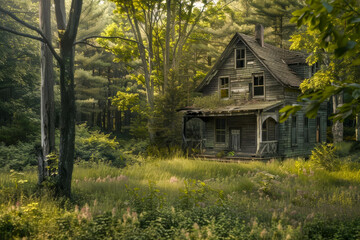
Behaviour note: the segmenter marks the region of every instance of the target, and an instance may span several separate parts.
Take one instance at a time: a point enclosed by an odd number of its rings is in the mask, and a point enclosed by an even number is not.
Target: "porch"
[[[196,111],[192,110],[187,112],[183,119],[183,138],[184,148],[200,157],[224,159],[261,159],[279,156],[278,145],[278,112],[271,108],[258,107],[258,109],[253,109],[245,111],[216,112]]]

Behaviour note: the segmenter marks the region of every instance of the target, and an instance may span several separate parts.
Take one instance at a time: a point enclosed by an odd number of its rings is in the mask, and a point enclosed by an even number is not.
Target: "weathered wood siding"
[[[211,79],[209,84],[204,87],[202,91],[204,95],[209,95],[213,94],[218,93],[219,83],[219,77],[230,77],[230,97],[234,99],[242,100],[252,95],[249,85],[250,83],[252,86],[252,74],[257,73],[264,73],[265,87],[265,100],[278,100],[284,98],[284,89],[282,85],[274,78],[264,66],[255,56],[245,45],[242,41],[239,41],[227,58],[222,66],[218,70],[217,74]],[[239,48],[246,48],[246,67],[241,69],[235,69],[235,49]]]
[[[296,128],[297,142],[294,146],[291,141],[291,133],[292,123],[290,118],[283,123],[279,124],[279,138],[278,142],[279,154],[286,157],[307,156],[311,154],[311,150],[313,150],[316,145],[322,142],[326,142],[327,115],[326,104],[323,104],[318,112],[318,117],[320,117],[320,142],[316,141],[316,124],[317,119],[308,119],[309,124],[308,137],[308,142],[305,141],[304,124],[305,111],[300,111],[296,113]]]
[[[226,118],[226,130],[225,143],[216,143],[215,138],[215,118],[208,118],[205,122],[205,145],[207,149],[212,149],[216,151],[228,150],[231,151],[230,142],[230,137],[231,139],[230,133],[231,129],[240,129],[240,142],[241,152],[250,153],[256,153],[256,115],[248,115],[244,116],[230,117]]]

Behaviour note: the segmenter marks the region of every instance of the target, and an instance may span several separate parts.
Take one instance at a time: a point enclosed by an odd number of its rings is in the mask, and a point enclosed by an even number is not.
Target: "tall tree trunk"
[[[170,62],[170,42],[171,16],[171,0],[166,0],[166,11],[167,15],[166,20],[166,26],[165,43],[164,66],[164,81],[163,85],[164,93],[166,93],[168,82],[168,77]]]
[[[47,157],[49,154],[55,150],[55,125],[54,102],[54,95],[53,62],[53,57],[51,51],[45,43],[41,43],[41,149],[41,153],[39,157],[38,170],[38,183],[41,184],[50,173],[49,172]],[[39,12],[40,28],[46,38],[51,42],[51,14],[50,10],[51,2],[47,0],[40,0],[39,5],[40,3]]]
[[[75,116],[76,118],[74,83],[74,50],[71,43],[71,48],[61,47],[61,55],[64,62],[60,67],[61,105],[60,130],[60,144],[59,167],[58,172],[59,176],[58,183],[58,188],[60,195],[64,195],[69,197],[71,193],[71,184],[73,168],[74,158],[75,130]]]
[[[333,138],[333,143],[343,142],[343,123],[339,121],[334,121],[336,122],[333,122],[332,130]],[[341,104],[343,103],[343,95],[344,94],[340,93],[337,95],[332,96],[333,108],[333,113],[337,113],[337,107]]]
[[[55,0],[55,9],[57,18],[60,42],[60,52],[61,60],[59,64],[60,66],[60,80],[61,102],[60,131],[60,149],[57,185],[58,195],[63,196],[70,197],[71,193],[71,184],[74,160],[75,128],[76,107],[75,106],[74,75],[74,43],[76,38],[82,6],[82,0],[72,0],[68,25],[64,23],[65,19],[65,15],[64,0]],[[63,26],[66,26],[65,32]]]

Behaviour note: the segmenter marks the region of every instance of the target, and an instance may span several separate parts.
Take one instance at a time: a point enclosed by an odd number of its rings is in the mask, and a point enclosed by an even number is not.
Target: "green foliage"
[[[197,181],[193,179],[189,179],[184,181],[184,188],[179,190],[181,193],[179,197],[180,201],[180,204],[181,208],[186,209],[190,209],[194,207],[194,206],[199,207],[205,207],[208,203],[209,197],[213,194],[211,193],[216,193],[218,196],[218,200],[217,198],[216,202],[221,204],[222,203],[224,199],[223,192],[221,191],[217,191],[209,186],[205,183],[201,181]]]
[[[126,110],[128,109],[132,111],[139,111],[139,104],[138,106],[139,98],[139,94],[137,93],[130,93],[118,91],[115,97],[112,98],[112,105],[116,106],[119,109]]]
[[[34,144],[35,143],[21,143],[21,142],[16,145],[4,146],[6,145],[0,143],[0,168],[11,169],[15,169],[13,170],[19,171],[23,170],[26,166],[33,166],[37,164],[37,155],[38,153]]]
[[[216,94],[211,95],[202,97],[196,97],[194,100],[193,106],[195,107],[202,108],[211,109],[215,109],[232,105],[234,104],[234,100],[233,99],[229,99],[223,100],[225,99],[220,99],[218,95]]]
[[[144,162],[121,169],[102,163],[83,162],[75,165],[73,182],[74,200],[65,204],[65,209],[60,209],[61,201],[53,199],[48,193],[36,191],[36,171],[26,172],[0,172],[0,236],[6,239],[23,238],[40,239],[44,238],[55,239],[280,239],[358,239],[360,235],[360,215],[358,191],[360,184],[358,171],[360,165],[352,169],[345,167],[349,162],[344,162],[340,170],[331,172],[314,166],[311,162],[300,159],[283,161],[236,163],[237,164],[182,159]],[[253,187],[245,186],[243,182],[251,182]]]
[[[75,141],[75,154],[77,158],[87,161],[93,161],[97,162],[100,161],[109,162],[115,166],[122,167],[126,165],[126,162],[131,161],[130,156],[123,154],[118,143],[115,138],[110,138],[110,134],[104,134],[97,130],[89,130],[86,124],[81,124],[76,127],[76,133],[77,133]]]
[[[342,120],[349,117],[355,117],[360,110],[359,104],[360,100],[358,78],[359,70],[356,66],[360,64],[359,54],[360,50],[360,46],[358,43],[360,29],[359,12],[360,7],[357,1],[353,0],[347,1],[340,0],[328,1],[315,0],[313,1],[306,1],[306,6],[293,12],[294,16],[291,21],[300,27],[305,26],[300,33],[294,35],[292,39],[293,43],[292,48],[297,50],[304,49],[311,54],[307,60],[311,66],[316,62],[322,63],[322,69],[311,78],[300,85],[305,94],[298,99],[310,104],[307,111],[310,115],[314,115],[322,102],[327,101],[330,96],[338,94],[342,92],[352,97],[346,103],[337,107],[337,111],[333,120]]]
[[[330,171],[334,171],[339,170],[340,166],[340,160],[337,155],[336,153],[337,149],[333,144],[329,144],[323,143],[325,144],[318,145],[312,152],[311,157],[310,155],[310,160],[320,167],[324,168],[326,170]]]
[[[135,188],[131,189],[126,185],[127,193],[129,194],[130,198],[130,205],[137,213],[148,212],[152,213],[159,210],[163,207],[164,201],[164,194],[160,192],[160,190],[156,188],[156,183],[152,181],[148,181],[148,189],[144,192],[143,193],[139,192],[139,188]]]

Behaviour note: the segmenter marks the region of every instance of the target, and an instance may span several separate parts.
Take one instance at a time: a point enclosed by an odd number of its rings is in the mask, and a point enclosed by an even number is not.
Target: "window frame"
[[[242,69],[246,68],[246,48],[244,47],[240,47],[242,48],[235,48],[234,55],[234,68],[237,69]],[[241,60],[239,61],[243,60],[244,62],[244,66],[242,67],[238,67],[237,64],[237,60]],[[240,57],[241,58],[237,59],[237,52],[240,51]],[[241,57],[241,51],[244,50],[244,55],[245,56]]]
[[[230,79],[230,77],[228,76],[220,76],[218,79],[218,86],[219,98],[221,99],[225,99],[225,100],[230,98],[231,96]],[[228,86],[226,87],[222,87],[222,79],[224,79],[227,78],[228,80]],[[222,97],[221,92],[224,88],[224,90],[227,89],[228,91],[228,96],[226,97]]]
[[[265,76],[264,72],[260,72],[258,73],[253,73],[252,76],[252,97],[255,98],[265,98],[265,88],[266,90],[265,85],[266,81],[265,80]],[[264,84],[260,85],[259,84],[255,86],[255,77],[257,77],[261,75],[263,79],[263,83]],[[255,87],[260,87],[262,86],[263,88],[263,95],[255,95]]]
[[[214,130],[215,134],[214,138],[215,138],[214,140],[215,144],[221,145],[225,145],[226,143],[226,131],[227,123],[226,118],[215,118]],[[217,121],[224,121],[224,128],[222,129],[218,129],[217,126]],[[220,132],[224,134],[220,134],[224,136],[224,141],[216,141],[218,140],[217,135]]]

